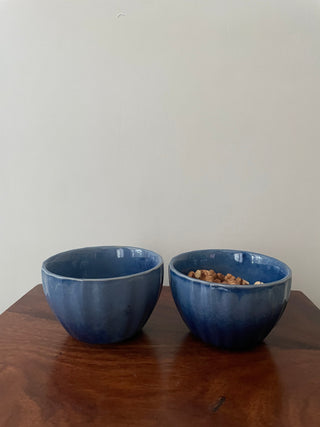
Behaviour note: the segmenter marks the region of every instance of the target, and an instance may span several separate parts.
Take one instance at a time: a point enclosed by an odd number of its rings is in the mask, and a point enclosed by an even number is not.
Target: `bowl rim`
[[[215,288],[234,289],[245,289],[249,290],[270,287],[278,285],[283,283],[288,280],[292,279],[292,270],[287,264],[280,260],[274,257],[264,254],[256,252],[244,250],[228,249],[200,249],[184,252],[176,255],[170,260],[169,267],[169,275],[171,271],[178,276],[188,280],[191,282],[195,282],[200,284],[204,286]],[[179,257],[190,254],[198,252],[217,252],[221,252],[238,253],[244,253],[261,256],[272,260],[276,261],[284,266],[288,270],[288,274],[281,279],[276,281],[270,282],[265,283],[254,286],[254,284],[244,285],[224,284],[220,283],[208,282],[200,279],[192,278],[181,272],[176,269],[173,264]]]
[[[101,246],[88,246],[79,248],[75,248],[70,250],[60,252],[53,255],[43,261],[41,269],[46,275],[66,280],[84,282],[107,282],[129,278],[141,276],[147,273],[149,273],[161,267],[164,263],[162,257],[158,253],[151,250],[139,247],[132,246],[118,245],[103,245]],[[78,278],[56,274],[47,269],[47,263],[56,257],[60,255],[67,254],[72,252],[90,249],[127,249],[142,250],[158,256],[158,262],[155,266],[150,269],[145,270],[138,273],[131,274],[122,276],[118,276],[106,278],[103,277],[99,278]]]

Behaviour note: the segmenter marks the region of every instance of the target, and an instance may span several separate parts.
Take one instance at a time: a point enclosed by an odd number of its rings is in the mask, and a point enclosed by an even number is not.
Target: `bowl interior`
[[[239,276],[252,283],[256,281],[261,281],[267,283],[278,281],[287,277],[291,274],[288,266],[277,259],[264,255],[245,251],[223,250],[204,250],[186,253],[179,255],[172,260],[172,266],[179,272],[186,275],[190,270],[205,269],[212,269],[217,272],[225,274],[230,273],[235,276]]]
[[[144,249],[129,247],[115,247],[94,247],[78,249],[73,250],[55,255],[44,262],[43,267],[47,272],[60,276],[78,279],[103,279],[119,277],[141,273],[154,268],[162,263],[161,257],[157,254],[151,251]]]

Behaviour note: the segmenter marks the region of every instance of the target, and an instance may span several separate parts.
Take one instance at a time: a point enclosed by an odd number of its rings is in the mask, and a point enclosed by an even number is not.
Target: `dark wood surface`
[[[142,333],[125,343],[106,346],[94,346],[81,343],[68,336],[48,307],[41,287],[37,286],[0,316],[0,425],[16,427],[23,426],[173,426],[232,426],[311,427],[320,425],[320,311],[300,292],[292,292],[288,306],[281,320],[263,344],[251,351],[238,353],[219,350],[206,345],[190,334],[180,318],[168,288],[164,288],[157,306]]]

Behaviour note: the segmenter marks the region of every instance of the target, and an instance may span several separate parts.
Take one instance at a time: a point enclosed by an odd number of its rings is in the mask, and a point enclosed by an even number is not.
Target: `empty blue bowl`
[[[205,342],[215,346],[230,349],[245,349],[257,345],[268,335],[281,316],[286,306],[290,293],[292,276],[290,268],[282,262],[274,258],[256,253],[238,250],[227,250],[212,249],[208,250],[199,250],[181,254],[172,259],[169,266],[169,277],[172,294],[177,307],[184,321],[191,331]],[[191,278],[186,275],[189,271],[198,269],[211,269],[224,274],[230,273],[243,278],[250,282],[250,285],[237,285],[217,284]],[[252,285],[256,281],[261,281],[265,284]]]
[[[120,342],[134,336],[144,326],[155,306],[161,291],[163,279],[163,262],[161,256],[149,250],[132,247],[105,246],[101,247],[91,247],[72,250],[55,255],[43,262],[42,273],[43,289],[50,307],[69,334],[78,340],[90,343],[100,344]]]

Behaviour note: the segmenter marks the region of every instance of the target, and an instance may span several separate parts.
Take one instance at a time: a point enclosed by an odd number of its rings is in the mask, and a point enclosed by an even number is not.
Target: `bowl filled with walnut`
[[[169,264],[169,276],[171,291],[176,305],[182,318],[192,333],[207,343],[218,347],[235,350],[247,349],[256,345],[263,341],[281,317],[289,298],[292,278],[291,270],[286,264],[272,257],[257,253],[239,250],[208,249],[210,250],[198,250],[180,254],[174,257]]]

